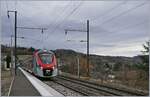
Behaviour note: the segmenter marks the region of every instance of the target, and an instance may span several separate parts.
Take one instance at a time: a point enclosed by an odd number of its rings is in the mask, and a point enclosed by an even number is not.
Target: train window
[[[43,64],[48,64],[52,63],[52,57],[53,55],[49,53],[42,53],[40,54],[39,55],[41,60]]]

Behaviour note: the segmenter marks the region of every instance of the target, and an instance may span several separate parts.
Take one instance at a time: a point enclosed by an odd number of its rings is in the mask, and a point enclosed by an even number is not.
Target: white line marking
[[[8,96],[10,96],[11,88],[12,90],[12,85],[14,81],[14,76],[11,82],[11,84],[9,89]]]
[[[50,87],[46,84],[41,81],[30,74],[22,69],[22,68],[19,67],[19,68],[27,78],[37,90],[41,95],[42,96],[64,96],[52,88]]]

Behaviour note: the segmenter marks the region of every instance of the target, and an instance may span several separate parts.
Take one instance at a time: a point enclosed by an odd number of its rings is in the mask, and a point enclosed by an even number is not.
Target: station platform
[[[14,78],[10,92],[10,95],[8,96],[42,96],[40,94],[29,81],[21,71],[19,68],[17,71],[17,76],[14,77]]]
[[[52,88],[46,84],[41,81],[42,80],[37,79],[37,78],[26,71],[19,67],[17,70],[17,76],[15,76],[13,82],[12,80],[12,85],[10,87],[10,92],[8,96],[62,96],[60,97],[65,96],[63,95]]]

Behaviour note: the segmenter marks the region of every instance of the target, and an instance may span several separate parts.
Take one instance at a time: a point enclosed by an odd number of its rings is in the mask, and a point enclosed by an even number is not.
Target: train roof
[[[34,50],[34,54],[38,53],[42,53],[47,52],[53,54],[54,54],[52,51],[44,49],[45,50],[39,49],[35,51]]]

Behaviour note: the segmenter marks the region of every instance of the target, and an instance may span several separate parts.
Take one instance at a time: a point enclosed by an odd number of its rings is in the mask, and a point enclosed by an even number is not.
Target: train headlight
[[[43,67],[40,67],[41,70],[43,70]]]
[[[55,68],[53,65],[52,69],[54,70]]]

